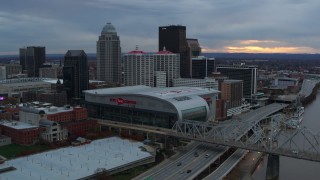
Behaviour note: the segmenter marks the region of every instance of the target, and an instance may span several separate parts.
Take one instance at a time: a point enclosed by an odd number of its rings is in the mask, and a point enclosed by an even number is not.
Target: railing
[[[248,123],[249,122],[235,122],[233,123],[220,125],[211,123],[206,123],[187,121],[178,121],[174,126],[175,133],[169,133],[169,135],[213,144],[218,144],[238,148],[263,152],[271,154],[286,156],[301,159],[320,162],[320,133],[314,133],[305,127],[297,129],[287,129],[282,116],[278,115],[275,115],[269,118],[267,126],[262,120]]]

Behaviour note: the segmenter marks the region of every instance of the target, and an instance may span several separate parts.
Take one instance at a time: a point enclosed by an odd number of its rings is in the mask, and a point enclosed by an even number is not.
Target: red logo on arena
[[[121,98],[117,98],[116,101],[118,104],[119,105],[124,103],[124,100]]]
[[[118,105],[127,104],[135,105],[136,103],[136,101],[130,100],[126,100],[122,98],[110,98],[110,102],[114,102],[118,104]]]

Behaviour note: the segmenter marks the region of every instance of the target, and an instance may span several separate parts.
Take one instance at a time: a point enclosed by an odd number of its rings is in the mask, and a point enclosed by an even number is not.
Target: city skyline
[[[103,26],[108,22],[113,23],[121,37],[121,46],[124,52],[128,52],[138,45],[143,51],[156,52],[158,44],[158,27],[173,24],[187,26],[187,37],[198,38],[203,52],[237,52],[260,53],[320,53],[320,44],[319,31],[320,27],[316,21],[318,16],[317,9],[320,3],[314,0],[304,1],[273,0],[266,3],[256,1],[244,0],[240,2],[229,1],[173,1],[149,1],[145,0],[135,1],[124,0],[120,2],[105,0],[95,0],[88,2],[83,0],[77,1],[73,0],[65,1],[60,0],[52,1],[29,0],[28,3],[20,3],[16,0],[4,2],[0,8],[0,35],[1,33],[0,55],[18,54],[21,47],[28,46],[45,46],[48,54],[53,53],[63,53],[68,49],[82,49],[89,53],[95,53],[95,44]]]

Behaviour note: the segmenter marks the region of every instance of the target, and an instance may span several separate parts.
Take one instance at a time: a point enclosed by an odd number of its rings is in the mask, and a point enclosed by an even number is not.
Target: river
[[[310,180],[320,180],[320,162],[314,162],[303,160],[296,159],[280,156],[280,169],[279,180],[299,180],[303,179]],[[304,119],[300,126],[306,126],[314,132],[320,132],[320,93],[318,93],[316,99],[310,104],[305,107]],[[261,180],[265,179],[267,163],[267,157],[264,157],[265,160],[261,162],[252,176],[254,180]]]

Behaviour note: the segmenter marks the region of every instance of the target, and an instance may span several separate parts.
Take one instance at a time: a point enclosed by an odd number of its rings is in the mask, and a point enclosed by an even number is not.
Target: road
[[[179,157],[173,158],[158,166],[133,179],[145,179],[149,178],[153,180],[161,180],[165,179],[167,180],[184,179],[188,179],[192,177],[196,177],[200,173],[201,173],[203,168],[205,168],[212,163],[222,155],[228,148],[222,147],[217,147],[214,145],[198,144],[189,151],[184,154],[180,155]],[[194,156],[197,151],[198,157]],[[210,156],[206,157],[207,153]]]
[[[211,174],[204,178],[204,180],[210,180],[214,179],[216,180],[221,179],[227,175],[241,160],[245,155],[247,151],[248,150],[238,149],[224,162],[212,173]]]
[[[288,106],[288,104],[277,103],[273,103],[273,104],[268,105],[252,111],[247,112],[249,113],[242,114],[226,122],[220,124],[225,125],[227,126],[221,130],[225,133],[222,133],[230,136],[236,134],[237,138],[240,138],[250,130],[254,124],[258,123],[259,121],[276,112]]]

